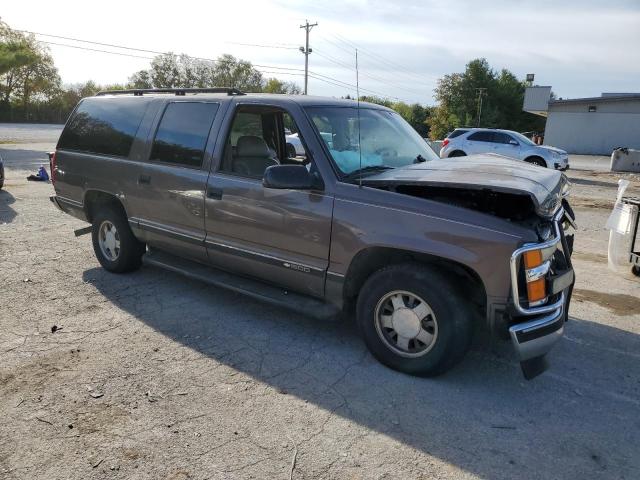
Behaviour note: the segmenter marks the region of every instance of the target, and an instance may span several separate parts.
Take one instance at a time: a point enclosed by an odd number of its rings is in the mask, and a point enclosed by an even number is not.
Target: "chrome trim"
[[[552,261],[548,260],[539,266],[525,270],[526,282],[533,282],[545,276],[548,272],[551,266],[551,262]]]
[[[533,308],[525,308],[520,303],[518,281],[518,265],[520,258],[525,252],[535,250],[542,250],[544,260],[548,259],[555,251],[561,243],[561,236],[559,228],[559,221],[565,213],[564,209],[560,208],[553,218],[553,223],[556,233],[556,237],[543,243],[532,244],[528,244],[514,251],[510,260],[511,278],[513,303],[519,314],[526,315],[533,315],[551,312],[562,307],[564,302],[563,294],[558,301],[552,304]]]
[[[57,200],[61,202],[66,203],[72,206],[78,207],[79,208],[83,208],[84,204],[81,202],[57,195],[56,196]]]
[[[543,329],[550,326],[559,321],[564,322],[564,307],[561,305],[559,309],[553,313],[528,322],[518,324],[509,328],[511,339],[520,361],[524,361],[541,356],[549,352],[556,342],[563,336],[564,324],[557,329],[542,336],[521,342],[518,339],[518,334],[534,332],[539,329]],[[560,303],[564,301],[564,293],[562,293]]]
[[[207,239],[205,242],[206,247],[209,248],[216,249],[225,253],[233,254],[265,263],[267,263],[303,273],[310,273],[318,275],[325,275],[325,270],[324,269],[290,260],[284,259],[252,250],[241,248]]]

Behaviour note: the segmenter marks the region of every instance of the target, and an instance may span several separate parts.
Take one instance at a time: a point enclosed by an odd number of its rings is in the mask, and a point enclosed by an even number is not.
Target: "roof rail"
[[[246,95],[241,91],[232,87],[214,87],[210,88],[163,88],[141,89],[108,90],[98,92],[95,96],[132,94],[135,96],[141,96],[145,94],[162,93],[172,93],[178,96],[183,96],[188,93],[225,93],[228,95]]]

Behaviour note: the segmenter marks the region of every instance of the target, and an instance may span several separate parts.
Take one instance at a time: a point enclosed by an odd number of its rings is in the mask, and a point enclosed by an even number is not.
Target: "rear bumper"
[[[49,197],[51,202],[61,211],[77,218],[84,221],[88,221],[84,207],[82,203],[78,202],[58,196],[54,195]]]

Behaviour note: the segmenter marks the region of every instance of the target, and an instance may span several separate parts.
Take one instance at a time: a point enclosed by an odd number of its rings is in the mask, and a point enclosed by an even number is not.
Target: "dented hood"
[[[537,213],[544,217],[549,217],[555,212],[561,201],[564,188],[567,183],[566,176],[560,172],[550,169],[532,165],[525,162],[508,159],[499,155],[485,154],[434,160],[386,171],[363,178],[363,184],[372,185],[434,185],[465,189],[491,190],[495,191],[530,195]]]

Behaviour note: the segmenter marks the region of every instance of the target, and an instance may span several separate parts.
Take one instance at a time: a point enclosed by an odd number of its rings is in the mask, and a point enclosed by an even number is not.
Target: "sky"
[[[355,52],[358,48],[360,93],[434,105],[433,91],[439,78],[450,73],[464,71],[465,64],[474,58],[485,57],[496,71],[505,68],[522,78],[528,73],[535,73],[535,84],[552,86],[557,96],[564,98],[598,96],[603,92],[640,92],[640,0],[536,0],[455,1],[425,0],[343,0],[285,1],[281,0],[184,2],[156,0],[152,3],[114,0],[108,2],[76,1],[24,1],[3,3],[0,16],[11,28],[154,51],[182,53],[198,57],[215,58],[225,52],[252,62],[264,75],[303,84],[304,55],[297,49],[304,44],[303,22],[318,23],[310,33],[310,65],[309,94],[334,96],[355,95]],[[152,53],[108,47],[38,35],[38,39],[47,42],[64,83],[79,83],[90,79],[102,84],[123,83],[135,71],[148,68]],[[68,45],[104,50],[143,58],[83,50]]]

